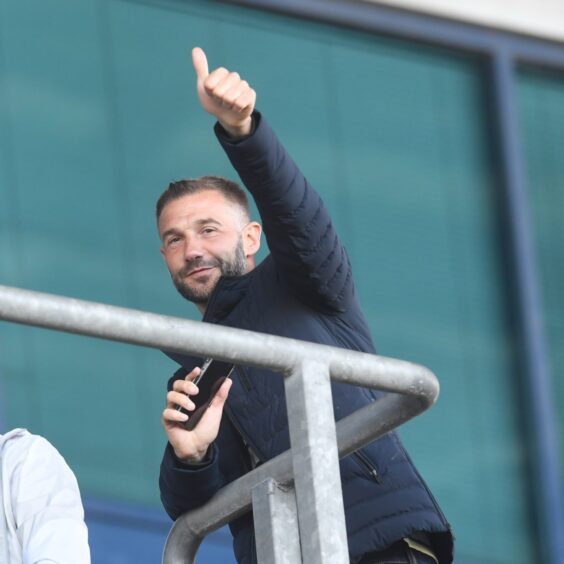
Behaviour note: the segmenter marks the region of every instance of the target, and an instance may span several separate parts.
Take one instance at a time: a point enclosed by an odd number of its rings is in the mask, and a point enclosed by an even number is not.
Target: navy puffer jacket
[[[229,158],[257,204],[271,254],[251,272],[237,278],[221,278],[208,305],[203,321],[371,353],[375,353],[370,333],[356,296],[349,260],[345,250],[335,232],[325,206],[286,152],[264,119],[257,112],[254,116],[255,130],[251,136],[232,143],[217,124],[216,133]],[[451,562],[453,541],[448,523],[395,433],[390,433],[340,461],[348,540],[351,562],[358,562],[363,554],[381,549],[416,531],[428,531],[441,564]],[[170,445],[165,449],[159,483],[164,507],[173,519],[203,504],[219,489],[252,469],[246,444],[262,462],[268,460],[290,448],[283,379],[265,370],[240,366],[236,370],[219,433],[211,451],[211,460],[201,466],[186,465],[176,459]],[[351,385],[332,382],[335,418],[339,420],[375,400],[379,393]],[[252,517],[247,515],[230,524],[237,561],[242,564],[256,563]],[[183,366],[168,384],[202,363],[202,359],[176,354],[169,355]]]

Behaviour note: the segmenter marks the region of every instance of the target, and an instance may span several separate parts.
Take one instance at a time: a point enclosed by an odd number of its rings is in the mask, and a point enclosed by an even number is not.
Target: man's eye
[[[215,233],[216,229],[211,227],[205,227],[207,228],[203,228],[202,231],[203,234],[206,235],[210,234]]]
[[[170,238],[167,243],[167,246],[173,246],[179,242],[180,241],[180,237],[172,237],[174,238]]]

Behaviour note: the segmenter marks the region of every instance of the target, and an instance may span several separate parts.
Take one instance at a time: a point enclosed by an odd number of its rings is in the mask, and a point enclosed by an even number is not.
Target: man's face
[[[161,249],[174,284],[181,295],[199,306],[205,307],[221,276],[240,276],[255,266],[252,257],[255,253],[249,247],[245,219],[241,209],[236,204],[226,200],[220,192],[213,190],[206,190],[193,194],[184,196],[168,203],[162,211],[158,224],[162,245]]]

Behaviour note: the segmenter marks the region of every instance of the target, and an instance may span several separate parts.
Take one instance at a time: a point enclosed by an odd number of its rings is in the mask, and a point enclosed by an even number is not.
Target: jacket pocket
[[[422,477],[417,468],[411,459],[410,455],[402,444],[397,437],[395,437],[398,447],[402,452],[405,458],[410,465],[423,488],[424,488],[436,510],[437,513],[442,520],[443,524],[447,526],[449,531],[454,539],[454,534],[452,528],[450,524],[437,501],[426,482]]]
[[[358,450],[351,454],[353,458],[361,468],[368,478],[380,484],[382,483],[380,475],[376,467],[372,461],[362,450]]]

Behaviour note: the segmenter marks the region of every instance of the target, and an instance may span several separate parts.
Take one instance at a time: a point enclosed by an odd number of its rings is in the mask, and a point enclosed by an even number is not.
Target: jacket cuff
[[[243,143],[254,136],[256,131],[258,128],[261,121],[261,115],[259,111],[254,111],[251,116],[252,120],[251,131],[249,134],[242,137],[235,138],[231,137],[219,122],[216,122],[214,126],[214,131],[217,137],[222,144],[223,145],[230,145],[234,146]]]
[[[213,442],[208,448],[203,459],[199,462],[186,462],[177,457],[172,447],[169,442],[167,446],[173,462],[172,467],[176,470],[189,472],[193,472],[207,468],[216,462],[217,458],[217,448]]]
[[[189,465],[177,459],[171,446],[167,444],[161,465],[159,484],[162,502],[169,516],[174,520],[187,511],[194,509],[207,502],[223,485],[220,472],[218,450],[213,444],[211,449],[211,460],[206,463],[195,465]]]

